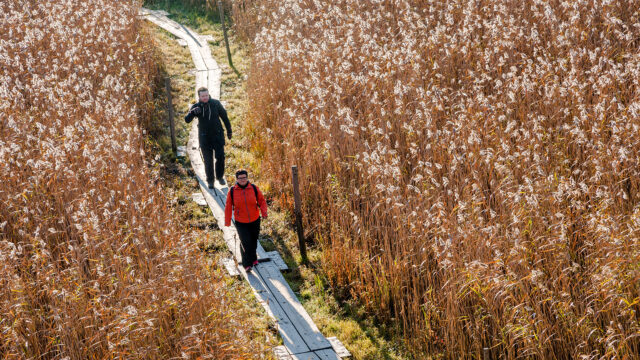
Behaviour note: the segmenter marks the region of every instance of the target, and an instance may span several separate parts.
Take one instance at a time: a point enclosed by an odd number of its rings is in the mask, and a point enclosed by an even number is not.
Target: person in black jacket
[[[213,162],[213,156],[215,152],[215,177],[222,186],[226,184],[224,177],[225,158],[224,149],[225,142],[223,129],[219,119],[221,118],[225,125],[227,137],[231,140],[232,136],[231,125],[226,112],[220,101],[210,98],[207,88],[202,87],[198,89],[199,102],[191,106],[190,110],[185,117],[185,122],[190,123],[194,117],[198,117],[199,142],[204,162],[206,177],[209,188],[213,188],[214,175]]]

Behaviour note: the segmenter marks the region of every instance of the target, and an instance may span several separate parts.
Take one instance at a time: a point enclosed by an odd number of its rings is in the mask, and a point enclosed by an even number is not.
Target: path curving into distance
[[[209,189],[205,181],[204,163],[199,149],[197,119],[194,120],[187,145],[187,153],[204,197],[213,214],[216,219],[235,261],[226,261],[225,266],[231,275],[241,275],[246,279],[253,290],[256,297],[270,317],[274,319],[284,344],[275,348],[274,353],[279,360],[338,360],[342,357],[350,357],[350,354],[336,338],[327,338],[323,336],[280,272],[288,268],[277,252],[267,252],[258,244],[258,258],[260,262],[249,275],[236,263],[240,262],[240,242],[234,226],[224,227],[224,209],[228,187],[217,184],[214,189]],[[168,13],[161,10],[151,10],[142,8],[140,15],[186,42],[196,69],[194,95],[197,100],[197,89],[202,86],[207,87],[211,96],[216,99],[220,99],[221,69],[211,55],[207,40],[190,29],[168,18]]]

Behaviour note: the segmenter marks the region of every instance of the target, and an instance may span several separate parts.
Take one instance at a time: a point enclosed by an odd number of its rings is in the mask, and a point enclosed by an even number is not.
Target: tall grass
[[[324,267],[336,288],[345,289],[382,319],[399,324],[415,350],[452,357],[480,358],[486,347],[493,358],[637,358],[640,351],[640,11],[637,1],[509,1],[503,0],[430,2],[406,0],[357,1],[337,0],[328,2],[252,0],[234,4],[236,27],[253,39],[253,70],[249,79],[250,119],[255,135],[253,147],[262,157],[265,172],[279,191],[290,192],[289,165],[298,164],[301,168],[306,226],[317,226],[316,237],[323,248]]]
[[[237,300],[232,297],[220,273],[212,269],[176,220],[162,188],[156,184],[158,175],[146,158],[144,132],[149,126],[153,89],[158,70],[149,35],[142,31],[136,1],[104,1],[97,4],[75,0],[29,1],[0,1],[0,95],[0,343],[0,358],[163,358],[258,358],[262,351]]]

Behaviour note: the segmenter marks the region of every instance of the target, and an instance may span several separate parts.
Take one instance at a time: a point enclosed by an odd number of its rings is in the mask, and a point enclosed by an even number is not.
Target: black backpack
[[[258,198],[258,191],[256,186],[252,183],[249,184],[253,187],[253,188],[255,195],[256,203],[259,209]],[[235,187],[235,185],[231,187],[229,191],[230,191],[231,201],[232,199],[232,205],[235,205],[234,200],[233,191]]]

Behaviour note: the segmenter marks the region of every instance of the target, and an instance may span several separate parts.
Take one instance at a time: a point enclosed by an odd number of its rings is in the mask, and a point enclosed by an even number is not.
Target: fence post
[[[165,83],[167,98],[168,118],[170,130],[171,142],[172,150],[175,156],[177,154],[177,147],[175,133],[175,129],[173,109],[172,103],[171,86],[170,77],[167,77]]]
[[[298,169],[296,165],[292,166],[292,177],[294,197],[294,205],[295,221],[300,251],[303,264],[308,262],[306,250],[306,245],[304,237],[303,227],[302,222],[301,201],[299,188],[298,173]]]
[[[238,74],[238,72],[235,68],[233,64],[227,33],[224,16],[224,11],[222,1],[218,0],[217,3],[220,16],[220,20],[222,25],[224,39],[225,41],[227,55],[229,64],[232,69]]]

